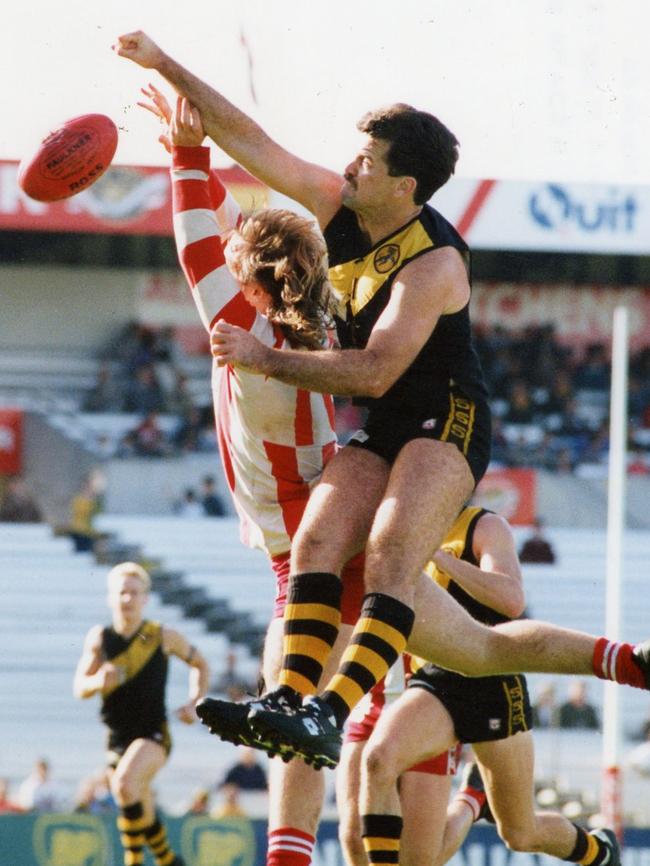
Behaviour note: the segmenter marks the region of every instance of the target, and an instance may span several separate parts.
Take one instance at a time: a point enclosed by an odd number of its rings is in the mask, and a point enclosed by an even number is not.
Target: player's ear
[[[396,189],[399,196],[404,197],[409,196],[413,197],[416,191],[417,183],[416,179],[410,176],[400,176]]]

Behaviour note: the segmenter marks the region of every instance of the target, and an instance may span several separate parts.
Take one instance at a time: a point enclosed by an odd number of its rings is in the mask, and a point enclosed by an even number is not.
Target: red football
[[[117,128],[110,118],[101,114],[87,114],[69,120],[47,136],[29,159],[23,159],[19,167],[18,184],[25,193],[37,201],[52,202],[70,197],[92,185],[108,168],[116,151],[118,136]]]

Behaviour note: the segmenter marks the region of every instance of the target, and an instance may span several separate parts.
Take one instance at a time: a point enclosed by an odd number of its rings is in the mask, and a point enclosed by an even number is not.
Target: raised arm
[[[114,49],[118,55],[130,59],[142,67],[156,70],[171,84],[178,93],[186,97],[200,111],[206,133],[233,159],[270,187],[301,203],[315,215],[323,228],[328,223],[340,205],[341,176],[336,173],[301,159],[287,151],[268,136],[255,121],[227,100],[222,94],[199,79],[168,55],[142,31],[135,31],[118,37]]]
[[[195,646],[191,645],[185,637],[175,630],[165,627],[163,631],[163,647],[166,654],[176,656],[190,667],[189,677],[188,701],[175,711],[176,716],[185,723],[190,724],[197,718],[194,708],[197,701],[207,693],[209,682],[209,669],[208,662]]]
[[[473,552],[479,563],[478,567],[460,559],[442,547],[433,557],[433,561],[438,568],[462,587],[465,591],[479,602],[509,617],[517,617],[524,611],[525,599],[522,583],[521,572],[512,531],[506,520],[495,514],[487,513],[480,517],[475,528],[473,540]]]
[[[169,112],[165,103],[158,115],[168,118],[168,132],[161,138],[172,154],[171,172],[174,216],[174,232],[179,259],[203,323],[208,332],[216,319],[220,318],[249,329],[255,320],[255,312],[242,295],[237,282],[228,270],[225,262],[223,237],[238,224],[241,218],[240,208],[214,172],[210,170],[210,150],[201,146],[204,135],[199,113],[184,99],[179,98],[174,113]],[[153,88],[146,95],[160,105],[164,97]],[[152,111],[151,104],[141,103]]]

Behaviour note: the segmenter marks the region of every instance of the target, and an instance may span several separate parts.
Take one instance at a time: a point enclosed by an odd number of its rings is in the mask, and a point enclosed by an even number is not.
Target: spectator
[[[226,773],[220,787],[231,785],[236,786],[238,790],[249,791],[266,791],[268,786],[266,774],[262,766],[257,762],[255,749],[247,747],[238,748],[239,758]]]
[[[536,699],[533,705],[533,724],[535,728],[548,728],[557,727],[559,723],[559,711],[556,699],[556,687],[554,681],[548,680],[542,683],[537,692]]]
[[[29,523],[35,523],[42,522],[43,518],[41,510],[21,477],[16,476],[9,479],[0,505],[0,522]]]
[[[9,795],[9,784],[7,778],[0,777],[0,814],[17,813],[21,813],[25,811],[17,802],[12,800]]]
[[[211,686],[211,689],[217,693],[226,694],[229,700],[233,701],[237,701],[244,697],[248,693],[253,691],[253,687],[239,672],[237,668],[238,663],[236,653],[232,650],[227,653],[225,668],[221,675],[217,678]]]
[[[175,374],[175,379],[168,397],[168,411],[172,414],[182,416],[188,416],[194,405],[192,395],[189,389],[188,378],[184,373],[177,371]]]
[[[559,715],[559,723],[561,728],[599,729],[599,721],[595,707],[588,702],[585,682],[581,680],[573,680],[569,687],[568,700],[560,706]]]
[[[177,515],[183,517],[193,518],[204,517],[204,512],[203,507],[196,494],[192,488],[187,488],[184,493],[183,498],[176,505],[174,510]]]
[[[184,814],[193,816],[210,814],[210,793],[208,789],[204,788],[197,788],[194,792]]]
[[[47,759],[41,758],[36,761],[30,774],[20,785],[18,795],[18,803],[24,810],[42,812],[53,812],[61,810],[64,805],[62,791],[59,785],[51,779],[50,765]]]
[[[157,413],[165,411],[166,405],[164,395],[157,378],[153,366],[147,363],[135,370],[135,377],[127,388],[124,401],[124,411],[142,414]]]
[[[98,370],[96,382],[92,390],[87,394],[82,407],[85,412],[121,412],[124,403],[123,388],[114,376],[109,363],[105,362],[101,364]]]
[[[521,379],[516,379],[512,384],[509,399],[509,406],[503,421],[509,424],[529,424],[535,421],[536,411],[527,385],[525,381]]]
[[[212,450],[213,444],[206,439],[206,422],[203,411],[198,407],[192,407],[187,415],[181,418],[180,422],[173,436],[174,445],[180,450],[184,452],[196,452],[208,450]]]
[[[609,381],[610,377],[609,366],[604,344],[590,344],[583,361],[577,368],[574,382],[576,389],[605,392],[609,390]]]
[[[149,412],[133,431],[134,435],[134,448],[136,456],[145,457],[162,457],[168,455],[171,449],[166,435],[159,424],[157,412]]]
[[[532,534],[527,538],[524,541],[519,552],[519,558],[521,563],[554,563],[556,560],[556,555],[551,543],[543,534],[543,522],[540,517],[534,522]]]
[[[216,483],[214,477],[210,475],[205,475],[202,480],[201,503],[204,515],[212,517],[222,517],[226,515],[226,508],[221,498],[216,491]]]
[[[221,786],[220,792],[223,799],[221,803],[210,812],[210,817],[217,820],[227,818],[237,818],[246,817],[247,815],[239,800],[239,789],[237,785],[233,784],[225,784]]]
[[[91,473],[84,481],[80,489],[73,498],[70,506],[71,516],[68,532],[73,541],[76,552],[85,552],[92,551],[98,534],[94,527],[94,518],[101,510],[101,495],[103,483],[103,476]]]

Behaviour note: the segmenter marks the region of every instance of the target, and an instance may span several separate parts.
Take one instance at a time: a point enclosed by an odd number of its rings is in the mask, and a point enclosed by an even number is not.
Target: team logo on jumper
[[[396,244],[388,244],[379,248],[375,254],[373,262],[374,267],[377,272],[383,274],[388,272],[398,263],[400,256],[400,247]]]
[[[501,728],[501,720],[498,718],[490,718],[489,721],[489,729],[492,731],[499,731]]]
[[[256,856],[255,838],[252,824],[246,819],[240,818],[216,820],[204,817],[186,819],[182,827],[181,844],[182,854],[186,861],[194,866],[253,866]]]
[[[421,426],[423,430],[434,430],[436,426],[437,421],[436,417],[431,419],[428,419],[423,422]]]
[[[34,853],[40,866],[106,866],[113,862],[112,847],[108,834],[100,818],[90,815],[46,815],[40,816],[34,824],[33,835]]]

